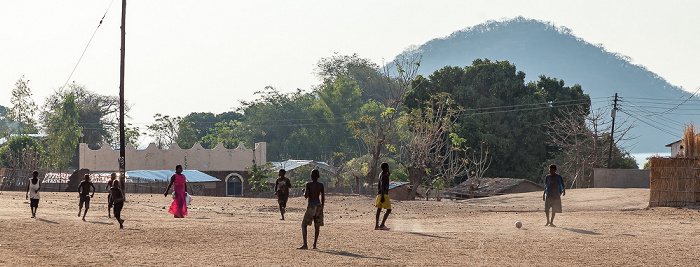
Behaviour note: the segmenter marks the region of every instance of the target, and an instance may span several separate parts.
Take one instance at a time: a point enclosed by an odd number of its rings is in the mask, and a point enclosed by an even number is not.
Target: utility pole
[[[612,121],[612,125],[610,137],[610,142],[609,155],[607,168],[609,169],[611,168],[612,154],[613,147],[614,143],[614,139],[613,136],[615,128],[615,121],[617,106],[618,99],[618,95],[619,94],[615,93],[614,100],[613,108],[611,112]]]
[[[120,78],[120,86],[119,90],[120,104],[119,108],[120,110],[119,118],[120,126],[119,124],[120,144],[120,156],[118,160],[119,163],[120,181],[122,192],[125,192],[125,179],[126,181],[125,172],[125,155],[126,143],[125,138],[124,105],[124,85],[125,63],[125,34],[126,0],[122,0],[121,34],[121,45]]]

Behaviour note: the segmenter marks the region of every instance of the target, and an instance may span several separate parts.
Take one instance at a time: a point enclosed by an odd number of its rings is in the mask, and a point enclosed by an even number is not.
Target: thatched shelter
[[[471,198],[486,197],[514,193],[521,193],[539,191],[543,190],[542,186],[525,179],[501,178],[482,178],[479,188],[472,188],[472,182],[468,180],[452,188],[444,191],[451,196],[449,197],[458,199],[465,198]]]
[[[700,205],[700,135],[697,134],[697,130],[692,122],[684,128],[683,149],[682,153],[679,153],[679,157],[667,158],[656,157],[649,160],[650,172],[650,196],[649,207],[661,206],[672,207],[678,207],[690,205]]]
[[[650,196],[649,207],[663,206],[668,207],[677,207],[689,205],[700,205],[700,159],[696,158],[662,158],[658,157],[649,159],[650,167]]]

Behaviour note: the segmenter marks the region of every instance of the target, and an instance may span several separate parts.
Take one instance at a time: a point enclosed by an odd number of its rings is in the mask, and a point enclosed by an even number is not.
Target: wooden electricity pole
[[[120,144],[120,156],[118,160],[119,163],[120,181],[122,192],[125,192],[125,154],[126,144],[125,137],[124,104],[124,91],[125,57],[125,34],[126,0],[122,0],[121,34],[121,51],[120,74],[120,86],[119,90],[120,104],[119,108],[120,110],[119,118],[120,126],[119,124]]]
[[[615,128],[615,121],[617,106],[618,98],[618,94],[616,93],[614,97],[614,102],[612,112],[611,110],[612,124],[610,138],[610,142],[609,155],[607,167],[609,169],[611,168],[612,154],[613,147],[614,143],[614,140],[613,136]]]

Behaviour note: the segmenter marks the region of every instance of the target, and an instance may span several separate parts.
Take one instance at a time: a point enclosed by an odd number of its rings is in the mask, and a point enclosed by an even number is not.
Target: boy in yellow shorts
[[[384,161],[381,165],[382,172],[380,174],[378,180],[378,193],[375,205],[377,208],[375,227],[375,230],[389,230],[391,229],[385,226],[386,221],[392,209],[390,200],[388,192],[389,190],[389,178],[391,174],[389,170],[389,165]],[[381,225],[379,225],[379,220],[382,208],[386,209]]]

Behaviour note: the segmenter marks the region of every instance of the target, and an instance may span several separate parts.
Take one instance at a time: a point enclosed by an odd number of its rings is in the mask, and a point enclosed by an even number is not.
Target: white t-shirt
[[[30,199],[39,199],[40,197],[39,192],[38,192],[40,185],[40,183],[37,179],[37,183],[35,184],[32,183],[32,178],[30,178],[28,182],[29,184],[29,195]]]

